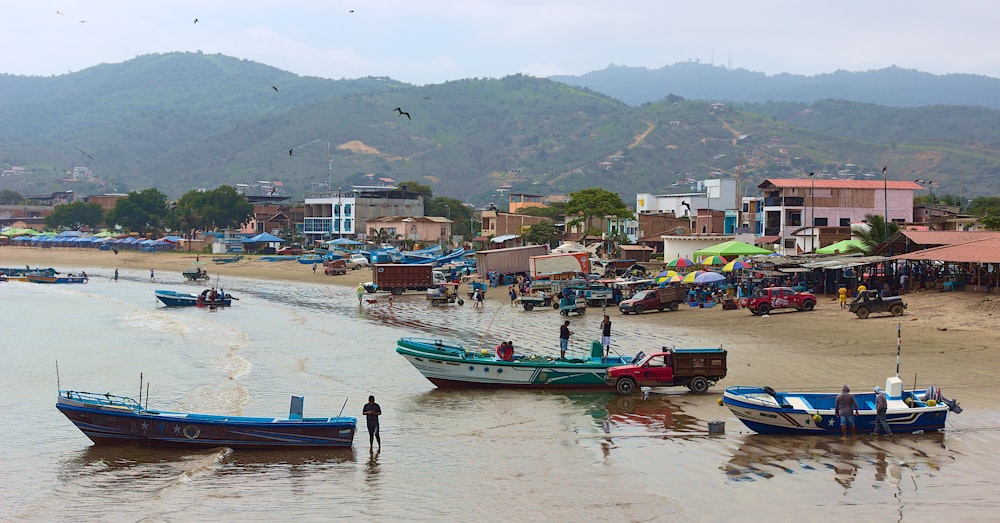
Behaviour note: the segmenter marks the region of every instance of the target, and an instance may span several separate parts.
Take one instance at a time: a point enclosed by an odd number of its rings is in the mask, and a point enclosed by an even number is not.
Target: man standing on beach
[[[150,271],[150,281],[154,281],[154,269],[151,268]]]
[[[602,344],[604,347],[605,355],[605,359],[609,358],[610,353],[611,333],[611,322],[608,315],[604,314],[603,320],[601,324],[602,332]]]
[[[380,406],[376,403],[373,395],[370,395],[368,402],[363,409],[363,413],[367,418],[367,426],[370,437],[370,449],[372,446],[374,441],[377,441],[379,451],[381,446],[379,428],[379,417],[381,414]]]
[[[114,272],[113,280],[117,283],[117,282],[119,278],[119,273],[117,267]]]
[[[842,392],[837,397],[835,403],[835,414],[839,416],[842,432],[846,440],[848,425],[851,429],[852,438],[856,436],[855,416],[859,416],[858,405],[854,396],[850,392],[849,387],[845,384],[842,388]]]
[[[563,324],[560,328],[560,334],[559,338],[560,348],[560,359],[565,359],[570,337],[573,333],[569,328],[570,323],[569,320],[565,320]]]
[[[360,283],[359,282],[356,292],[358,303],[360,306],[362,303],[362,299],[365,292],[364,284]]]

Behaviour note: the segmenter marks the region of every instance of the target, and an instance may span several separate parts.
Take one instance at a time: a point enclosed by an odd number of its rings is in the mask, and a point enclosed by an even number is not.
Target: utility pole
[[[888,210],[887,185],[887,168],[885,165],[882,169],[883,178],[884,182],[884,212],[883,235],[883,242],[888,240]]]
[[[815,223],[815,182],[814,171],[807,174],[811,180],[811,206],[810,235],[810,253],[815,253],[815,245],[814,240],[816,236]]]

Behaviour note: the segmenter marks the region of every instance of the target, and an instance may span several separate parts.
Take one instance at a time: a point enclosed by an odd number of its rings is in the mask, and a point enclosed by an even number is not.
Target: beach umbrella
[[[701,262],[701,266],[719,266],[724,265],[728,262],[724,257],[716,255],[712,255],[704,258]]]
[[[694,283],[701,284],[705,284],[712,283],[725,280],[725,277],[723,275],[716,272],[708,271],[703,271],[702,273],[697,275],[694,279]]]
[[[749,268],[749,264],[741,260],[734,260],[723,266],[722,270],[725,272],[731,272],[735,270],[739,270]]]
[[[677,257],[679,258],[669,261],[666,266],[673,268],[685,268],[694,266],[695,264],[692,260],[682,257]]]
[[[658,284],[664,283],[672,277],[678,275],[677,271],[668,270],[664,270],[659,273],[655,276],[654,281]]]
[[[674,274],[676,275],[669,277],[666,281],[666,283],[682,283],[684,279],[684,276],[678,274]]]
[[[695,278],[700,274],[707,272],[708,271],[702,271],[694,271],[689,273],[684,276],[682,282],[685,283],[695,283]]]

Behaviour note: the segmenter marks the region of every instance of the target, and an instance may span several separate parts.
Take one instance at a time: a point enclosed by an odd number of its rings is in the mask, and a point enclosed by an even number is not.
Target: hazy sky
[[[894,65],[938,74],[967,73],[1000,77],[1000,2],[989,0],[946,2],[939,0],[843,0],[839,1],[779,0],[596,1],[582,0],[311,0],[256,1],[252,0],[0,0],[0,72],[27,75],[58,75],[99,64],[121,62],[142,54],[197,50],[252,60],[302,75],[338,78],[385,76],[418,85],[474,77],[499,77],[520,72],[528,75],[581,74],[613,64],[654,68],[683,61],[694,60],[767,73],[819,74],[838,70],[861,71]]]

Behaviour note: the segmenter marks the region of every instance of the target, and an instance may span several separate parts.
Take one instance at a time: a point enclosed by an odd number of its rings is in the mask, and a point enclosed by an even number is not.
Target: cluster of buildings
[[[551,221],[562,233],[561,241],[576,241],[584,244],[603,243],[608,250],[628,239],[621,254],[634,259],[647,259],[657,253],[669,258],[687,255],[708,243],[714,244],[731,239],[751,243],[782,254],[808,253],[852,236],[852,226],[863,223],[868,215],[887,216],[890,221],[924,230],[968,230],[974,227],[975,219],[961,217],[954,206],[914,204],[914,195],[925,187],[913,181],[821,179],[810,178],[770,178],[755,187],[740,188],[736,179],[708,179],[694,182],[687,191],[667,194],[636,193],[634,218],[607,217],[573,225],[571,217],[561,222],[524,213],[527,208],[546,206],[546,199],[538,195],[510,192],[507,212],[493,208],[475,211],[471,229],[478,231],[478,235],[460,240],[478,250],[523,245],[523,236],[533,225]],[[276,194],[280,188],[273,181],[255,191],[241,191],[254,207],[254,216],[239,233],[249,234],[270,233],[278,236],[303,238],[306,244],[340,238],[404,245],[450,244],[454,240],[452,219],[425,215],[423,197],[401,185],[381,181],[368,186],[356,186],[346,191],[328,191],[294,206],[285,195]],[[71,191],[61,191],[36,206],[4,206],[0,210],[0,225],[31,226],[44,218],[46,207],[77,200]],[[82,199],[110,209],[122,194],[93,196]],[[601,235],[586,234],[600,229]]]

